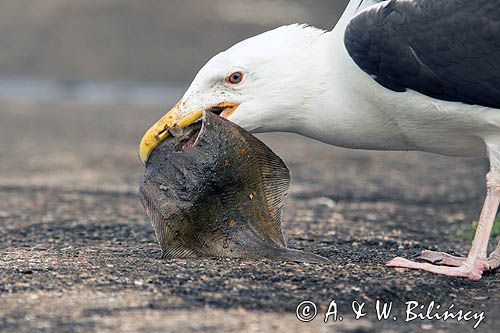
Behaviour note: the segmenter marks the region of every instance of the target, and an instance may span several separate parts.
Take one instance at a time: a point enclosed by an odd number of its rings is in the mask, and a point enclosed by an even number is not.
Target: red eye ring
[[[236,71],[238,72],[233,72],[233,73],[226,77],[225,82],[229,84],[240,84],[243,79],[244,74],[240,71]]]

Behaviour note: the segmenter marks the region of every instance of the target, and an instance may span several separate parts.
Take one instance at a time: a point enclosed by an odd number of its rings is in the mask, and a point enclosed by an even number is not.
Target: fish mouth
[[[175,148],[176,152],[182,152],[189,148],[196,146],[203,131],[205,123],[206,118],[205,113],[201,119],[197,121],[188,127],[188,132],[182,137],[180,141]]]
[[[178,129],[169,133],[170,135],[162,140],[150,153],[150,157],[156,154],[156,151],[161,147],[163,142],[169,145],[171,150],[176,153],[182,153],[191,148],[197,146],[202,136],[206,131],[207,119],[207,111],[203,111],[202,116],[197,120],[188,126],[181,129]],[[146,162],[145,166],[149,165],[151,159],[149,157]]]
[[[151,153],[155,148],[159,144],[164,140],[171,135],[175,136],[179,133],[183,134],[181,129],[185,128],[198,121],[202,118],[205,112],[212,112],[224,118],[227,118],[239,107],[240,103],[230,102],[225,101],[207,108],[200,108],[187,114],[180,110],[180,102],[175,105],[169,112],[148,129],[142,138],[139,147],[139,158],[144,166],[148,160]]]

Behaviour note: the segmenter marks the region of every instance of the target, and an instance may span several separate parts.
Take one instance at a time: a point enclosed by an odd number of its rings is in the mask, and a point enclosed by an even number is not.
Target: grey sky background
[[[49,79],[104,81],[135,81],[157,83],[185,83],[190,81],[197,71],[211,56],[243,39],[284,24],[305,23],[326,29],[333,27],[348,0],[144,0],[0,0],[0,77],[27,77]]]

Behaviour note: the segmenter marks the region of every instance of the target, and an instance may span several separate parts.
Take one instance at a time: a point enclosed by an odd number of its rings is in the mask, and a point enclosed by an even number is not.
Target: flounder
[[[147,162],[144,178],[139,191],[142,204],[150,217],[164,258],[234,257],[320,263],[328,263],[328,259],[306,252],[287,248],[281,225],[284,202],[290,183],[290,171],[284,162],[269,148],[254,136],[233,123],[210,112],[205,112],[201,121],[183,130],[183,134],[165,139],[152,152]]]

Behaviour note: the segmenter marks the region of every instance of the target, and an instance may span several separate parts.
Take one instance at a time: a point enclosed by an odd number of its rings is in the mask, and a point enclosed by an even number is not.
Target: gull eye
[[[230,84],[237,84],[241,82],[243,78],[243,73],[240,71],[233,73],[227,77],[226,77],[225,81]]]

